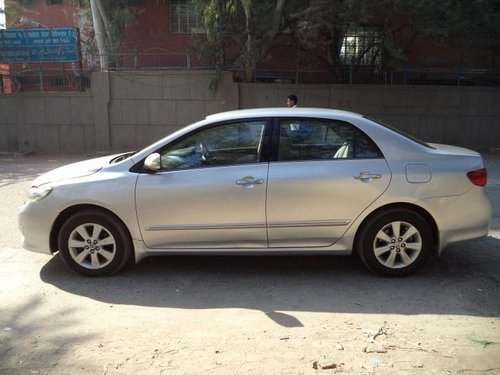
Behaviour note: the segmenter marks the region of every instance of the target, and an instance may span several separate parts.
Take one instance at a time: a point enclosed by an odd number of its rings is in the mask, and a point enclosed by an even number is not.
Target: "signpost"
[[[0,63],[31,63],[54,62],[74,62],[79,61],[78,33],[76,28],[34,28],[30,29],[10,29],[0,30]]]

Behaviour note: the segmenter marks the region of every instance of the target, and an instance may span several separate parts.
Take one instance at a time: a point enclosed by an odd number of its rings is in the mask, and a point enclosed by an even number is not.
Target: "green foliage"
[[[135,21],[135,17],[130,11],[129,7],[133,6],[137,6],[142,3],[138,0],[101,0],[103,5],[109,21],[112,27],[113,36],[115,39],[115,41],[119,39],[128,25]]]
[[[206,33],[205,35],[194,35],[191,41],[191,52],[197,54],[200,59],[203,59],[214,68],[214,76],[210,84],[209,91],[211,95],[215,95],[218,89],[218,83],[221,72],[226,64],[226,56],[228,47],[234,43],[238,43],[237,35],[241,34],[241,15],[238,11],[236,0],[195,0],[195,5],[198,13],[201,17]]]
[[[7,27],[15,27],[19,25],[20,23],[19,21],[22,14],[23,7],[22,6],[19,1],[15,0],[5,0],[5,11]]]
[[[459,66],[467,57],[468,49],[472,48],[485,53],[490,59],[490,64],[493,69],[497,66],[500,55],[500,46],[497,35],[500,28],[500,3],[496,0],[444,0],[440,1],[424,0],[391,0],[394,11],[404,16],[405,22],[405,28],[413,34],[414,38],[424,38],[438,45],[454,48],[461,53],[460,61],[456,61]]]
[[[135,15],[130,11],[130,7],[141,6],[142,2],[141,0],[101,0],[110,28],[111,36],[112,40],[108,40],[108,46],[112,51],[121,38],[126,28],[135,21]],[[81,2],[83,7],[90,8],[90,0],[82,0]],[[89,11],[88,16],[88,20],[90,24],[93,24],[92,14]]]
[[[289,26],[283,20],[287,19],[286,14],[298,4],[303,4],[302,0],[278,0],[274,1],[264,0],[195,0],[196,7],[202,18],[206,34],[202,39],[196,37],[191,48],[212,63],[216,72],[214,80],[211,85],[212,89],[216,89],[218,75],[225,65],[228,59],[241,67],[245,81],[254,81],[256,65],[259,60],[263,58],[272,45],[279,32]]]
[[[497,34],[500,29],[500,2],[493,0],[444,0],[440,1],[426,0],[393,0],[395,10],[405,15],[408,20],[408,25],[417,35],[432,38],[432,40],[442,44],[455,46],[474,45],[490,46],[497,43]]]
[[[252,81],[252,71],[273,44],[278,33],[286,29],[293,36],[300,49],[324,59],[335,73],[345,62],[340,59],[344,37],[348,31],[356,28],[373,27],[377,29],[378,36],[369,47],[374,55],[383,55],[384,67],[397,68],[404,64],[406,60],[405,52],[411,49],[411,42],[419,37],[434,43],[465,50],[468,46],[489,51],[493,62],[500,51],[497,34],[500,29],[500,3],[496,0],[312,0],[282,0],[286,5],[280,13],[277,6],[281,1],[247,0],[195,0],[198,10],[202,16],[207,34],[204,42],[193,46],[202,56],[209,57],[217,70],[222,68],[231,46],[238,46],[236,56],[228,58],[244,67],[246,81]],[[281,17],[278,28],[274,29],[276,17]],[[406,41],[406,45],[398,45],[397,39]],[[354,64],[362,64],[359,58]]]
[[[318,58],[325,61],[332,73],[341,76],[344,65],[349,64],[352,70],[361,65],[370,67],[374,70],[378,67],[382,54],[386,57],[390,56],[395,61],[400,61],[404,58],[394,43],[394,39],[391,34],[391,30],[384,17],[379,16],[384,15],[385,1],[361,0],[311,0],[308,5],[300,9],[295,13],[291,15],[293,33],[300,49],[314,55]],[[348,57],[344,43],[346,37],[355,33],[364,33],[363,43],[352,38],[352,47],[356,52]]]

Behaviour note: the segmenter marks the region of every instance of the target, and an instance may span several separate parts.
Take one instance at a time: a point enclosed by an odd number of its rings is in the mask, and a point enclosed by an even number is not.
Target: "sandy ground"
[[[72,160],[59,157],[14,157],[0,156],[0,193],[2,198],[0,226],[0,374],[324,374],[335,373],[358,374],[500,374],[500,156],[488,156],[485,161],[490,173],[488,191],[496,209],[489,237],[454,246],[430,261],[422,271],[408,278],[400,279],[381,278],[368,273],[356,260],[349,257],[173,257],[151,258],[113,277],[94,279],[81,277],[69,271],[58,258],[20,250],[15,214],[31,181],[39,173]]]

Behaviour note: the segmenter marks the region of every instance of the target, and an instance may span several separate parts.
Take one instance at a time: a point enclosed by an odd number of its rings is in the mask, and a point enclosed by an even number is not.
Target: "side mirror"
[[[153,171],[157,171],[161,169],[161,157],[159,153],[153,153],[146,157],[145,161],[144,162],[144,167],[149,170]]]

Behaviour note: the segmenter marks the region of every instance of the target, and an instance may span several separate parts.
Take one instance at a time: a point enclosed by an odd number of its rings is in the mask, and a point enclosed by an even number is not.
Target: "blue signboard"
[[[78,34],[76,28],[35,28],[31,29],[10,29],[0,30],[0,63],[61,62],[74,62],[79,60],[78,45]]]

